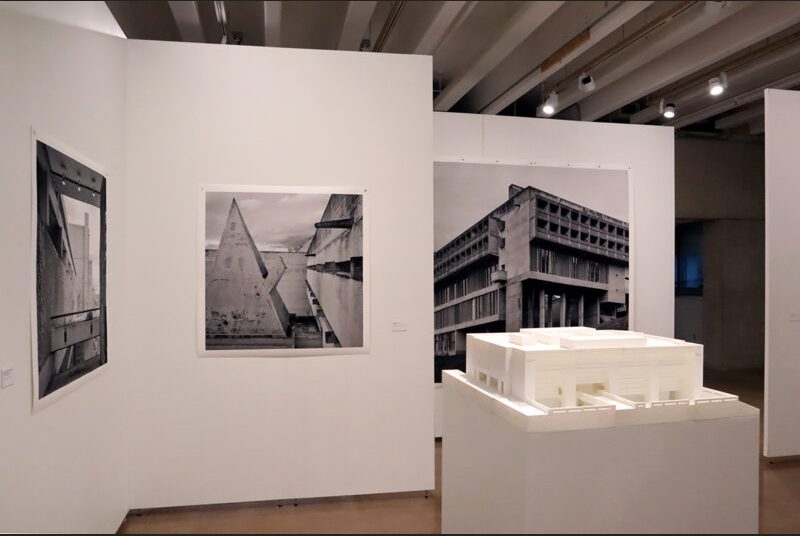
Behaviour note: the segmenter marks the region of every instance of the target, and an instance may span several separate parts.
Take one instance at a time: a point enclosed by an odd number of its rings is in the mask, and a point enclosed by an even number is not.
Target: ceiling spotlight
[[[675,104],[670,102],[666,102],[662,99],[659,105],[659,110],[662,115],[667,119],[673,119],[676,115],[676,111],[677,109]]]
[[[558,95],[553,91],[548,97],[543,105],[541,109],[544,114],[548,116],[552,116],[555,112],[558,105]]]
[[[718,96],[724,92],[728,85],[727,76],[725,72],[721,72],[719,76],[715,76],[709,80],[709,93],[713,96]]]
[[[594,80],[591,74],[582,73],[578,80],[578,86],[580,90],[585,92],[589,92],[593,91],[596,87]]]

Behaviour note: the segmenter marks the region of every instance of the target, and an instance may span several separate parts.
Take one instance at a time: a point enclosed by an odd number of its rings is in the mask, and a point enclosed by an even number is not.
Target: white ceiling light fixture
[[[723,93],[728,86],[727,76],[725,72],[721,72],[719,76],[712,77],[708,82],[709,86],[709,93],[713,96],[717,96]]]
[[[547,116],[552,116],[556,111],[558,104],[558,96],[556,92],[552,92],[548,97],[544,103],[541,108],[542,113]]]
[[[589,92],[593,91],[596,87],[595,82],[591,74],[582,73],[578,79],[578,86],[581,91],[585,92]]]
[[[659,110],[663,117],[667,119],[672,119],[676,117],[677,108],[675,104],[670,102],[667,102],[662,98],[659,104]]]

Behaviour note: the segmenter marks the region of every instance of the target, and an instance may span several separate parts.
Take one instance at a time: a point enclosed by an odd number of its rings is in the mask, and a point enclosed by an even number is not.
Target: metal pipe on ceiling
[[[585,99],[595,99],[598,94],[602,96],[608,87],[619,87],[618,91],[623,90],[618,83],[627,76],[669,54],[673,48],[694,38],[748,6],[751,2],[743,1],[734,5],[723,8],[710,9],[708,5],[701,3],[695,3],[691,7],[675,13],[669,23],[665,23],[644,33],[644,37],[626,46],[588,72],[594,76],[595,88],[592,92],[582,91],[574,79],[572,85],[565,85],[559,93],[560,108],[566,108]],[[584,112],[581,105],[580,116]]]
[[[567,64],[581,55],[648,7],[652,2],[647,1],[643,2],[623,2],[601,18],[588,29],[589,34],[587,39],[581,39],[580,45],[572,42],[565,45],[569,50],[561,49],[550,57],[557,58],[556,62],[543,63],[527,74],[481,110],[481,114],[496,114],[534,88],[547,81],[555,72],[559,66]]]
[[[781,62],[790,60],[796,56],[800,56],[800,33],[788,37],[776,43],[760,49],[718,69],[712,72],[726,71],[729,85],[734,85],[739,81],[755,75],[759,72]],[[680,106],[694,100],[708,96],[708,76],[713,73],[707,72],[701,77],[693,77],[694,84],[691,88],[680,93],[663,94],[663,98]],[[659,105],[652,105],[632,115],[630,119],[631,123],[642,124],[655,120],[660,116]]]
[[[556,85],[554,90],[559,93],[567,84],[573,84],[582,73],[591,71],[635,43],[641,39],[645,38],[654,31],[673,20],[699,2],[689,0],[682,2],[663,14],[642,26],[630,35],[573,71],[564,77]]]
[[[381,52],[386,43],[387,40],[406,4],[406,0],[400,0],[398,1],[393,1],[390,11],[378,36],[372,50],[375,52]]]
[[[738,11],[739,2],[731,2],[723,11],[732,9],[736,12],[694,38],[674,46],[669,52],[646,64],[598,92],[593,93],[581,101],[581,117],[587,121],[598,119],[611,112],[683,79],[720,62],[787,29],[800,22],[800,11],[793,2],[755,2]]]
[[[227,15],[224,0],[214,0],[214,5],[216,18],[219,24],[222,35],[221,44],[226,44],[228,40]]]
[[[666,99],[671,95],[679,94],[701,83],[707,82],[708,78],[717,74],[722,71],[731,71],[750,64],[757,60],[769,55],[795,43],[800,39],[800,32],[795,32],[790,35],[784,37],[776,41],[768,43],[763,46],[750,51],[744,55],[734,59],[720,67],[716,66],[711,68],[705,69],[689,79],[679,84],[660,92],[656,92],[647,97],[649,102],[657,103],[662,99]]]
[[[790,89],[800,85],[800,73],[795,73],[788,76],[763,84],[756,88],[741,94],[734,96],[692,113],[681,116],[665,124],[676,128],[680,128],[714,116],[732,109],[761,100],[765,89]]]

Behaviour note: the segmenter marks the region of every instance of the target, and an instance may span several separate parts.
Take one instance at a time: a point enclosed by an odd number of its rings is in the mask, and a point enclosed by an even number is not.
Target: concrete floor
[[[289,503],[279,507],[275,502],[226,505],[159,510],[129,515],[120,529],[120,533],[312,533],[316,532],[337,533],[439,533],[441,528],[441,442],[436,442],[436,488],[427,499],[423,493],[340,498],[301,502],[296,507]],[[800,459],[770,464],[762,458],[760,486],[760,531],[764,533],[800,533]],[[740,373],[706,373],[705,384],[710,387],[739,395],[741,400],[759,408],[763,408],[763,373],[758,371]]]

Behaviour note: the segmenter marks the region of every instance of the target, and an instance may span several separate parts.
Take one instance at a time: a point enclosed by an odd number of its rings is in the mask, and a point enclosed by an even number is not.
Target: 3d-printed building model
[[[506,398],[524,403],[544,414],[592,412],[607,410],[638,410],[659,407],[681,406],[738,400],[736,396],[705,388],[702,384],[703,349],[701,345],[628,331],[602,330],[582,327],[563,328],[524,329],[517,333],[469,334],[467,344],[467,377],[470,382]]]
[[[513,331],[521,328],[582,326],[627,329],[629,241],[628,223],[535,188],[509,185],[508,200],[436,252],[434,258],[436,370],[463,367],[467,333]]]

